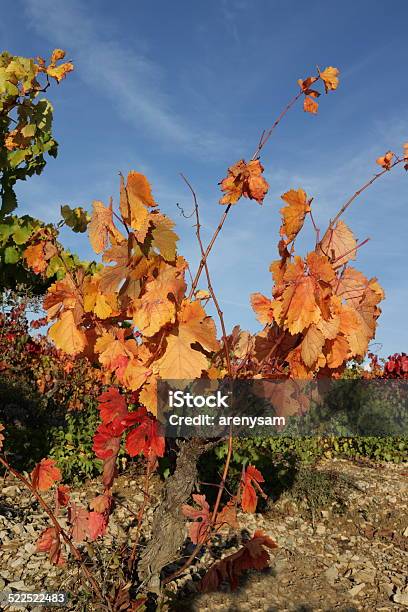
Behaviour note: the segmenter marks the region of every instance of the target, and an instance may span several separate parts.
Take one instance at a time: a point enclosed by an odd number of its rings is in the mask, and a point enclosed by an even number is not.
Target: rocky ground
[[[408,611],[408,465],[378,464],[340,460],[330,460],[319,464],[316,469],[304,469],[291,488],[274,503],[270,503],[262,514],[240,516],[240,530],[223,535],[187,572],[169,585],[160,609],[176,611],[283,611],[304,612],[333,611]],[[35,552],[35,543],[40,533],[48,524],[48,519],[24,490],[11,479],[6,479],[0,493],[0,590],[65,590],[75,594],[70,610],[99,610],[90,603],[89,595],[82,586],[78,567],[73,561],[65,568],[51,566],[43,555]],[[135,512],[142,497],[137,476],[125,474],[118,479],[115,508],[108,532],[103,539],[83,547],[84,556],[92,563],[99,582],[108,585],[120,572],[120,546],[128,546],[135,534]],[[260,573],[248,573],[241,582],[239,589],[232,593],[226,585],[216,593],[200,594],[197,587],[201,575],[213,561],[237,550],[241,542],[257,529],[261,529],[278,543],[279,547],[271,552],[270,568]],[[88,483],[85,492],[73,494],[79,500],[92,497],[97,489],[97,483]],[[156,480],[152,499],[158,504],[161,484]],[[153,509],[146,516],[144,531],[148,535]],[[174,563],[169,572],[178,567]]]

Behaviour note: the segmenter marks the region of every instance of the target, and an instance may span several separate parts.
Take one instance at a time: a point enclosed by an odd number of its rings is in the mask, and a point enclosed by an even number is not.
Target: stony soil
[[[317,489],[306,473],[293,488],[285,493],[262,514],[240,516],[240,530],[223,535],[191,568],[168,586],[160,610],[213,612],[220,609],[231,612],[274,611],[312,612],[325,611],[408,611],[408,465],[386,465],[338,460],[330,460],[320,464],[313,473]],[[48,526],[48,518],[39,508],[37,503],[14,481],[7,479],[0,490],[0,590],[66,590],[76,595],[74,601],[68,606],[68,610],[97,610],[82,586],[78,566],[71,561],[66,568],[52,567],[41,553],[36,553],[35,543],[42,530]],[[125,474],[119,477],[116,490],[117,503],[110,524],[109,531],[102,540],[82,546],[83,554],[94,567],[99,583],[107,585],[120,574],[120,559],[117,551],[122,546],[126,548],[135,536],[135,513],[142,498],[138,476]],[[249,573],[244,577],[238,590],[232,593],[226,584],[217,593],[200,594],[197,587],[200,577],[214,560],[236,551],[243,540],[257,529],[261,529],[278,543],[279,547],[271,552],[270,568],[260,573]],[[84,493],[73,492],[78,501],[92,498],[97,490],[97,483],[88,483]],[[152,492],[153,503],[159,503],[161,483],[156,480]],[[153,512],[152,507],[147,514],[143,529],[147,536]],[[169,574],[177,568],[177,563],[168,568]]]

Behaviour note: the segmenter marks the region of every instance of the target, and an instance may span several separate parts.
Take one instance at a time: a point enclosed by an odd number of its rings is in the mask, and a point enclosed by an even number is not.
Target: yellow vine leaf
[[[138,353],[138,349],[137,342],[133,339],[125,340],[124,331],[119,329],[105,332],[96,340],[95,347],[95,351],[99,356],[99,362],[106,368],[111,371],[116,370],[118,366],[127,361],[134,358]]]
[[[65,58],[66,54],[64,50],[60,49],[55,49],[51,56],[50,63],[47,67],[44,59],[40,57],[36,58],[38,63],[34,66],[37,72],[44,72],[49,76],[55,79],[58,83],[65,78],[68,73],[74,70],[74,66],[72,62],[66,62],[57,66],[57,62]]]
[[[93,312],[101,319],[105,319],[115,314],[119,314],[117,307],[117,299],[115,294],[105,294],[101,292],[100,281],[100,277],[96,275],[92,277],[89,276],[85,278],[83,287],[84,299],[84,308],[85,312]]]
[[[205,312],[199,301],[183,300],[178,317],[178,330],[167,336],[167,346],[164,354],[157,363],[158,372],[161,378],[176,379],[191,379],[200,377],[202,370],[206,370],[208,366],[208,361],[204,354],[190,345],[198,343],[207,351],[219,351],[219,344],[216,338],[216,330],[214,322]]]
[[[82,307],[79,302],[76,287],[71,277],[68,274],[64,279],[57,281],[50,286],[45,296],[43,304],[44,308],[47,312],[47,316],[48,320],[51,320],[58,316],[62,311],[68,309],[73,310],[75,321],[79,321],[83,311]]]
[[[128,175],[126,185],[125,186],[122,174],[120,180],[120,211],[125,222],[138,233],[138,241],[143,243],[148,231],[150,222],[149,211],[149,207],[155,207],[157,205],[153,198],[150,184],[144,175],[131,170]]]
[[[302,331],[314,323],[318,323],[321,317],[321,311],[316,301],[314,283],[312,278],[306,276],[301,279],[295,284],[289,286],[284,292],[282,298],[282,307],[281,314],[287,313],[284,320],[290,333],[293,335]]]
[[[152,246],[159,251],[163,258],[167,261],[174,261],[176,257],[176,246],[178,239],[178,235],[173,230],[174,222],[163,214],[152,214],[151,219],[153,223],[152,236]]]
[[[303,226],[304,222],[305,216],[311,209],[305,191],[302,189],[294,190],[292,189],[281,196],[281,199],[288,205],[280,209],[280,212],[282,216],[282,225],[280,231],[281,236],[287,236],[287,244],[293,241]]]
[[[150,411],[155,417],[157,414],[157,379],[155,376],[151,376],[149,380],[144,384],[142,389],[139,394],[139,400],[141,404],[145,406],[148,411]]]
[[[23,256],[28,266],[37,274],[44,273],[48,266],[48,262],[45,258],[45,254],[44,250],[45,242],[40,242],[38,243],[27,247],[23,252]]]
[[[189,339],[191,343],[198,342],[206,351],[216,351],[220,348],[216,336],[216,328],[213,319],[205,313],[204,309],[199,301],[192,301],[184,300],[178,316],[179,326],[179,333],[187,340]]]
[[[167,345],[166,350],[161,359],[157,362],[157,366],[160,377],[164,379],[192,379],[199,378],[203,370],[206,370],[208,366],[208,361],[203,353],[191,347],[191,338],[182,333],[176,334],[172,333],[167,336]]]
[[[54,342],[57,347],[70,355],[76,355],[84,350],[86,343],[86,337],[82,330],[79,330],[75,322],[73,312],[70,310],[66,310],[61,316],[58,321],[51,326],[48,333],[49,336]]]
[[[113,222],[112,204],[108,208],[100,201],[93,201],[93,210],[90,223],[89,222],[88,229],[90,242],[92,247],[97,254],[101,253],[107,246],[110,238],[113,244],[119,244],[125,240],[123,236],[115,226]]]
[[[340,318],[337,314],[326,320],[322,318],[317,324],[317,328],[323,333],[324,338],[333,340],[337,335],[339,331],[340,325]]]
[[[148,287],[146,293],[139,299],[134,300],[132,305],[133,321],[136,327],[140,330],[143,335],[151,336],[158,332],[163,326],[169,323],[174,323],[175,319],[175,303],[169,300],[162,284],[160,281],[155,280],[148,283]]]
[[[47,67],[46,71],[49,76],[53,78],[58,82],[64,79],[68,73],[74,70],[74,65],[70,62],[66,62],[58,66],[51,66]]]
[[[133,391],[138,390],[146,381],[152,373],[151,369],[149,369],[139,361],[135,359],[131,359],[128,363],[125,370],[123,380],[126,386]]]
[[[391,167],[393,162],[393,159],[395,155],[392,151],[388,151],[382,156],[377,158],[376,163],[385,169],[390,170]]]
[[[336,90],[338,86],[339,80],[338,76],[339,74],[339,69],[329,66],[322,72],[320,72],[320,77],[324,83],[326,93],[331,90]]]
[[[312,370],[306,367],[303,361],[301,353],[301,347],[297,347],[289,353],[286,359],[288,363],[290,368],[291,378],[298,380],[306,380],[312,378]],[[298,403],[296,407],[296,413],[299,409]],[[284,387],[286,386],[286,382],[285,385],[281,385]],[[292,404],[293,406],[293,399]]]
[[[314,276],[317,281],[321,281],[325,283],[332,283],[335,279],[335,274],[333,269],[329,262],[328,258],[313,251],[307,255],[306,261],[310,271],[311,275]]]

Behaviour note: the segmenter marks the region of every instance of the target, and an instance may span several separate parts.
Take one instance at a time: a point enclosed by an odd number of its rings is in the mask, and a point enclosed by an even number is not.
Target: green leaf
[[[20,259],[21,255],[19,250],[15,247],[10,246],[5,248],[4,255],[4,260],[6,264],[13,264],[17,263]]]
[[[18,149],[18,150],[13,151],[8,154],[8,159],[11,167],[14,168],[18,166],[26,157],[29,153],[29,149],[21,149],[23,150]]]
[[[22,128],[21,132],[25,138],[30,138],[34,136],[36,132],[36,128],[37,129],[35,124],[28,124]]]
[[[31,226],[29,225],[25,225],[18,227],[13,233],[13,238],[14,242],[18,245],[26,244],[33,231]]]
[[[62,205],[61,208],[61,214],[65,222],[74,232],[79,233],[84,233],[87,229],[88,224],[90,220],[90,216],[82,207],[78,207],[74,209],[70,208],[69,205]]]
[[[3,223],[5,224],[0,224],[0,243],[5,244],[8,240],[13,231],[14,226],[9,223]]]

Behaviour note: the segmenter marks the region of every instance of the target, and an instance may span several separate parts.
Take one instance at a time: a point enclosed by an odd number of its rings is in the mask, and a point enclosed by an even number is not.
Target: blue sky
[[[199,258],[191,220],[180,218],[176,203],[191,211],[191,197],[177,173],[183,172],[194,185],[200,200],[204,239],[209,239],[221,213],[218,183],[231,163],[252,155],[263,128],[270,126],[297,89],[297,79],[315,72],[315,66],[337,65],[341,72],[340,88],[321,100],[318,117],[305,114],[300,105],[291,112],[275,132],[262,157],[270,190],[263,207],[244,199],[235,206],[209,262],[215,288],[229,328],[236,323],[255,332],[259,327],[249,305],[249,295],[256,290],[270,294],[269,263],[275,259],[279,222],[280,195],[291,188],[303,187],[314,199],[315,218],[322,229],[345,200],[376,171],[375,159],[389,149],[400,153],[403,142],[408,141],[408,82],[406,75],[408,5],[405,0],[394,0],[393,4],[369,0],[350,1],[210,0],[206,2],[127,0],[6,0],[2,5],[0,28],[1,47],[15,54],[48,56],[52,48],[63,47],[77,68],[60,87],[53,87],[49,95],[55,107],[55,131],[61,149],[57,161],[50,160],[44,174],[19,187],[20,213],[26,212],[48,221],[57,221],[61,203],[90,208],[92,200],[118,196],[118,172],[133,169],[147,174],[162,210],[175,219],[181,240],[179,250],[194,266]],[[397,168],[359,198],[344,217],[360,239],[372,239],[359,253],[358,266],[365,274],[378,277],[387,294],[374,347],[383,355],[408,349],[407,303],[408,219],[408,176]],[[93,257],[84,237],[64,232],[64,243],[85,258]],[[300,247],[312,246],[313,233],[309,228]]]

